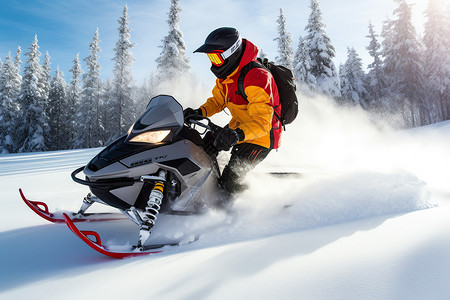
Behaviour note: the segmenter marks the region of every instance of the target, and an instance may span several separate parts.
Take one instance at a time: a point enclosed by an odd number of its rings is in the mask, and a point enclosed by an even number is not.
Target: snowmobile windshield
[[[130,128],[126,142],[131,143],[146,143],[155,144],[172,140],[182,128],[184,123],[183,111],[182,107],[172,96],[164,95],[160,95],[151,99],[144,114],[137,120],[135,124]]]

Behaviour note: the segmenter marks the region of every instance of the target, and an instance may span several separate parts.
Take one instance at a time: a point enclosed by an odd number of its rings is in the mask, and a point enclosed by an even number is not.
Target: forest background
[[[191,103],[201,104],[200,96],[208,97],[204,84],[198,75],[199,70],[192,70],[180,24],[182,13],[182,7],[179,0],[171,0],[167,18],[168,32],[161,40],[159,56],[155,60],[155,67],[140,83],[133,74],[133,64],[140,64],[133,56],[133,50],[137,47],[132,38],[128,7],[124,5],[122,14],[118,19],[118,36],[112,59],[114,64],[111,76],[102,75],[100,63],[101,44],[99,28],[93,29],[94,33],[89,46],[89,54],[82,59],[78,53],[73,59],[70,78],[66,81],[58,66],[52,69],[53,62],[48,51],[40,53],[37,34],[23,55],[21,45],[6,55],[0,64],[0,153],[28,152],[105,146],[110,142],[125,133],[153,96],[161,93],[173,94],[185,105]],[[360,55],[348,40],[347,57],[345,62],[335,66],[336,51],[331,38],[327,35],[326,24],[318,0],[310,0],[309,5],[309,18],[305,22],[304,34],[294,39],[287,29],[287,21],[283,8],[271,13],[275,16],[272,23],[278,35],[266,37],[276,45],[277,53],[269,56],[261,48],[259,55],[291,68],[295,76],[300,98],[326,95],[332,101],[346,109],[361,109],[378,125],[399,128],[417,127],[450,119],[450,59],[448,55],[450,49],[449,8],[440,0],[429,0],[424,14],[423,28],[418,35],[411,11],[414,4],[404,0],[394,0],[395,8],[391,15],[382,23],[381,32],[377,32],[373,24],[367,20],[366,49],[370,64],[364,65]],[[206,37],[196,37],[200,43]],[[267,33],[259,33],[264,38]]]

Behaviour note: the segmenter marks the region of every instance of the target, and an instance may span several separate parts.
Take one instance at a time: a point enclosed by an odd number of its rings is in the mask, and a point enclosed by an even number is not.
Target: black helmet
[[[243,53],[243,46],[241,38],[238,31],[234,28],[227,27],[223,27],[215,30],[208,35],[203,45],[193,52],[198,52],[207,53],[212,63],[211,70],[216,76],[216,77],[224,79],[234,71],[238,66]]]

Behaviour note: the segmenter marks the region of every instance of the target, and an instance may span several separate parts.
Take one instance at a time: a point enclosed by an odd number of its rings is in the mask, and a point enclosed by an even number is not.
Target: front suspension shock
[[[140,228],[140,232],[138,244],[138,248],[142,249],[145,243],[151,234],[151,230],[154,226],[163,200],[164,184],[166,179],[167,173],[165,170],[160,170],[158,175],[158,179],[155,183],[154,187],[150,193],[145,210],[143,219],[143,223]]]

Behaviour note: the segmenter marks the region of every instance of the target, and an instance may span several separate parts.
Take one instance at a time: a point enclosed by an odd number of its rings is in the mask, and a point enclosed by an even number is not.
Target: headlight
[[[152,143],[158,143],[162,141],[163,139],[167,137],[170,132],[170,130],[161,130],[159,131],[152,131],[143,133],[136,136],[130,139],[129,142]]]

